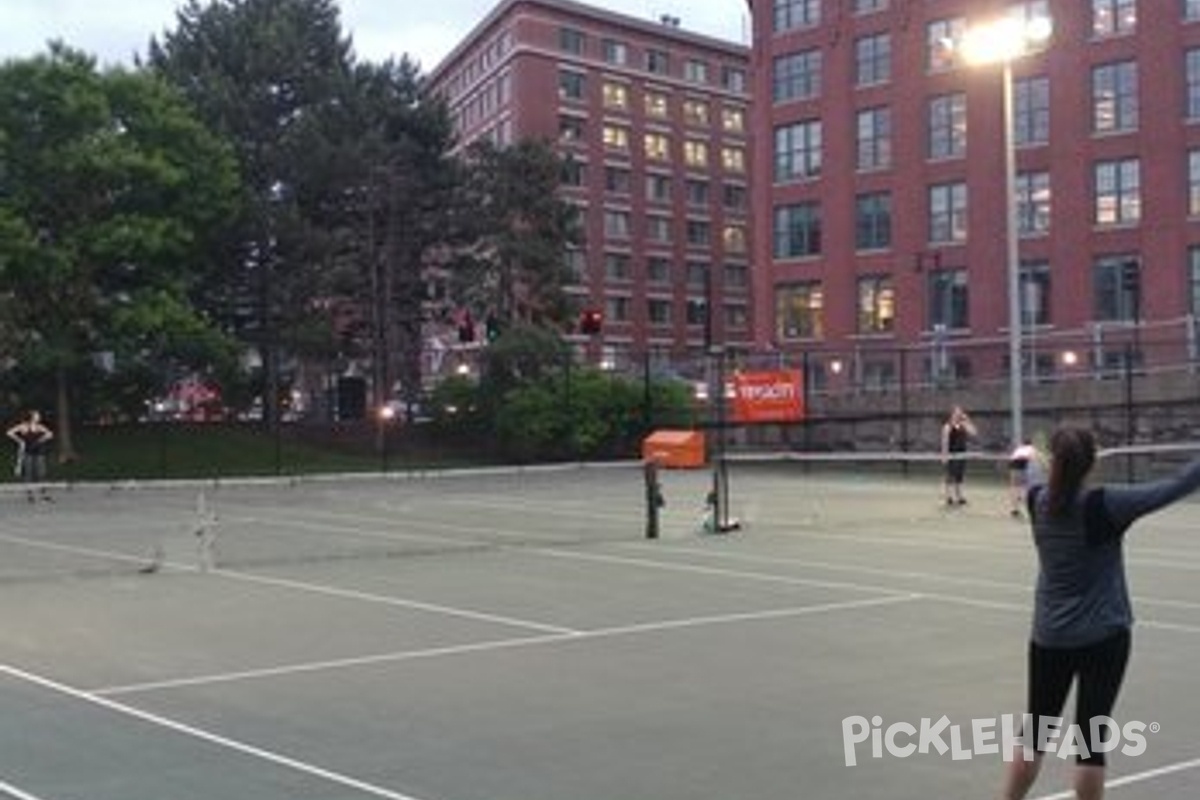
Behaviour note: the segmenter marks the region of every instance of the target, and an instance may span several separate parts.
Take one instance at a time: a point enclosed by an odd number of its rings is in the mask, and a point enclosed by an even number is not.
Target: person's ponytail
[[[1069,514],[1084,481],[1094,465],[1096,454],[1095,436],[1088,430],[1079,428],[1059,428],[1050,439],[1051,465],[1047,491],[1047,504],[1050,517],[1065,517]]]

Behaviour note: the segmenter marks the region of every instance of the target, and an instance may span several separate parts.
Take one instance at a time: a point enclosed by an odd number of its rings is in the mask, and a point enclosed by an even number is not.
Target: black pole
[[[1134,349],[1132,343],[1127,342],[1125,346],[1125,406],[1126,428],[1126,445],[1133,447],[1135,436],[1135,428],[1133,394],[1133,355]],[[1135,478],[1135,471],[1134,456],[1132,452],[1126,454],[1126,476],[1127,482],[1132,483]]]
[[[905,453],[909,450],[909,419],[907,371],[908,351],[902,346],[899,351],[900,361],[899,377],[900,383],[900,450]],[[902,475],[909,476],[910,465],[908,459],[901,459]]]

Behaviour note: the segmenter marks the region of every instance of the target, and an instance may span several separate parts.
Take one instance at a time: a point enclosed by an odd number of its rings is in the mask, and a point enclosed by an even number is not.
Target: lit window
[[[687,165],[691,167],[706,167],[708,164],[708,144],[704,142],[695,140],[688,140],[684,142],[684,160]]]

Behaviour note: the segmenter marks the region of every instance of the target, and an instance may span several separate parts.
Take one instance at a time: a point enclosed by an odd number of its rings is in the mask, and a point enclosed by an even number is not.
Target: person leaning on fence
[[[1126,532],[1137,519],[1174,502],[1200,487],[1200,458],[1193,461],[1170,478],[1131,486],[1085,486],[1097,456],[1096,440],[1089,430],[1068,427],[1057,430],[1050,439],[1050,464],[1048,482],[1037,481],[1028,489],[1026,500],[1039,565],[1032,627],[1028,648],[1028,712],[1033,723],[1026,742],[1018,744],[1005,768],[1001,800],[1022,800],[1037,777],[1045,751],[1063,741],[1052,741],[1061,731],[1051,733],[1049,742],[1038,741],[1042,717],[1059,717],[1072,683],[1077,682],[1075,724],[1084,743],[1077,753],[1073,779],[1075,795],[1081,800],[1095,800],[1104,796],[1105,753],[1095,751],[1093,719],[1110,719],[1129,659],[1133,618],[1123,558],[1123,543]],[[1025,747],[1036,748],[1036,756],[1026,761]]]
[[[39,412],[35,410],[29,412],[26,418],[8,429],[7,436],[16,443],[17,447],[14,474],[28,485],[27,497],[30,502],[36,501],[34,486],[44,481],[46,476],[46,453],[49,443],[53,438],[53,433],[42,422]],[[41,485],[40,494],[43,500],[50,501],[50,496],[46,487]]]
[[[962,489],[966,468],[966,459],[959,455],[965,453],[969,439],[977,434],[977,430],[970,418],[961,406],[954,406],[949,417],[943,426],[941,436],[941,451],[946,468],[945,479],[945,502],[947,506],[966,505],[966,500],[963,495]]]

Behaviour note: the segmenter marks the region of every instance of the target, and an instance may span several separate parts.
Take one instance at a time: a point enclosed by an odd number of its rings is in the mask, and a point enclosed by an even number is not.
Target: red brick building
[[[712,336],[731,345],[747,346],[752,340],[749,214],[749,50],[742,46],[687,32],[676,19],[642,20],[565,0],[503,0],[430,75],[431,88],[448,99],[463,144],[485,136],[502,145],[527,137],[553,139],[570,158],[561,191],[583,211],[587,245],[570,255],[580,307],[603,310],[602,350],[611,359],[648,352],[667,357],[703,348],[709,297],[713,299]]]
[[[1200,0],[1025,0],[750,0],[754,31],[752,136],[758,143],[753,170],[754,241],[758,341],[788,351],[869,353],[856,366],[859,380],[884,385],[898,379],[888,347],[991,338],[1001,343],[1009,330],[1002,69],[965,65],[957,45],[970,27],[1007,15],[1052,17],[1054,35],[1041,49],[1013,61],[1014,137],[1024,359],[1039,376],[1055,375],[1074,362],[1048,344],[1067,330],[1093,331],[1086,362],[1111,365],[1121,357],[1113,331],[1159,326],[1195,359],[1193,314],[1200,308]],[[945,369],[959,377],[1004,373],[1004,349],[917,361],[925,373]],[[827,380],[829,365],[815,363],[815,381]]]

